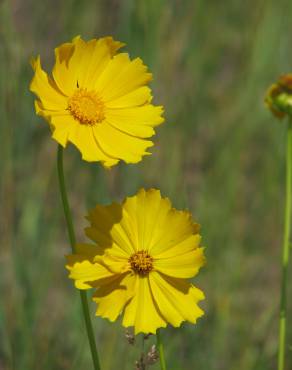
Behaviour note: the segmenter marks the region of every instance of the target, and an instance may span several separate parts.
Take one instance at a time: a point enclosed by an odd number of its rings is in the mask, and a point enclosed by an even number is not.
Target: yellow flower
[[[69,277],[75,280],[75,286],[79,289],[97,288],[93,298],[97,305],[96,315],[115,321],[123,311],[123,319],[122,323],[125,327],[134,326],[136,334],[140,332],[147,333],[155,333],[158,327],[165,327],[168,323],[178,328],[183,321],[195,323],[198,317],[203,316],[203,311],[198,307],[197,302],[205,298],[203,292],[191,284],[187,279],[196,275],[205,261],[203,250],[200,246],[199,225],[193,222],[190,213],[185,211],[179,211],[173,208],[168,198],[162,198],[158,190],[153,189],[146,191],[142,188],[137,195],[125,199],[122,204],[114,203],[107,206],[98,205],[87,215],[91,226],[85,229],[86,235],[96,243],[95,245],[85,244],[77,244],[77,254],[68,256],[67,268],[70,272]]]
[[[152,77],[139,57],[131,61],[127,53],[116,53],[125,44],[115,41],[110,37],[85,41],[78,36],[68,43],[63,44],[55,49],[55,64],[50,78],[42,68],[39,57],[31,62],[35,73],[30,85],[30,90],[39,98],[35,102],[36,112],[49,122],[52,132],[52,137],[65,148],[69,141],[74,144],[80,151],[84,160],[89,161],[100,161],[107,167],[113,166],[122,160],[128,163],[135,163],[140,161],[143,155],[149,154],[146,150],[154,144],[149,140],[144,140],[155,134],[154,127],[164,122],[161,116],[163,110],[161,106],[155,106],[151,104],[152,97],[151,90],[147,85]]]

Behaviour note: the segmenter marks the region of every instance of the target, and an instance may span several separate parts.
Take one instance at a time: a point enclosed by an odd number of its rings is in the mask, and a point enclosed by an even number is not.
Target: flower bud
[[[265,102],[267,106],[275,116],[279,118],[283,118],[287,115],[292,117],[292,73],[281,76],[278,81],[271,86],[268,90],[265,98]]]

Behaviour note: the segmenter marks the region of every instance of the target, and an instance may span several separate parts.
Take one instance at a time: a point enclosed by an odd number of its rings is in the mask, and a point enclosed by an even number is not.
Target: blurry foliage
[[[279,75],[292,70],[292,2],[288,0],[223,1],[197,0],[106,0],[100,1],[58,0],[3,0],[0,4],[0,123],[1,166],[0,279],[1,294],[0,315],[0,368],[4,370],[91,369],[91,362],[78,297],[64,268],[64,256],[69,250],[57,184],[55,162],[57,144],[50,139],[47,124],[34,114],[33,99],[27,88],[32,75],[28,60],[33,55],[40,54],[45,66],[52,66],[54,47],[78,34],[88,38],[110,34],[127,43],[127,50],[133,56],[141,56],[154,73],[155,102],[166,106],[166,124],[159,128],[153,154],[138,165],[120,165],[107,172],[99,165],[82,162],[78,153],[71,145],[65,153],[66,172],[78,239],[83,240],[84,217],[87,208],[135,193],[140,186],[161,188],[164,195],[169,195],[177,207],[189,207],[202,227],[203,241],[209,262],[194,282],[206,291],[205,315],[196,326],[185,324],[180,330],[169,328],[163,331],[169,370],[201,369],[206,370],[275,370],[278,328],[279,275],[278,266],[281,242],[284,166],[284,125],[276,121],[264,107],[263,98],[266,89]],[[96,318],[95,323],[103,369],[132,369],[141,348],[127,345],[121,326]],[[289,351],[287,368],[292,368],[292,355]],[[287,340],[292,341],[291,329]]]

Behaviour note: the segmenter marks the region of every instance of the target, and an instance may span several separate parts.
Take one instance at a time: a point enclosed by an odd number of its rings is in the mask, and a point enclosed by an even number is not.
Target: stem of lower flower
[[[75,247],[76,241],[74,229],[67,195],[63,167],[63,149],[61,145],[58,145],[57,165],[58,171],[59,185],[62,201],[66,222],[67,226],[68,234],[71,246],[72,252],[75,253]],[[81,290],[80,294],[82,306],[86,327],[87,333],[91,351],[94,370],[100,370],[99,360],[93,328],[91,320],[86,292]]]
[[[157,329],[156,335],[157,339],[157,347],[159,351],[160,361],[160,366],[161,370],[166,370],[166,364],[164,355],[164,351],[163,342],[162,344],[160,329]]]
[[[292,119],[290,119],[288,123],[287,136],[286,161],[286,197],[285,214],[284,237],[283,241],[282,264],[281,298],[280,305],[280,316],[279,339],[278,366],[278,370],[284,370],[285,366],[286,338],[286,317],[287,295],[287,282],[288,274],[289,252],[290,247],[289,244],[290,233],[291,219],[291,208],[292,164]]]

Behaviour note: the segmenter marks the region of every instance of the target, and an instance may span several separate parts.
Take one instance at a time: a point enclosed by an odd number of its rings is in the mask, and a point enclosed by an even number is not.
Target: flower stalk
[[[279,341],[278,364],[278,370],[284,370],[285,366],[286,340],[286,327],[287,305],[287,284],[290,244],[289,242],[291,230],[291,201],[292,179],[292,118],[290,118],[288,122],[287,133],[286,161],[286,194],[284,234],[283,244],[282,261],[282,273],[281,290],[280,313]]]
[[[166,370],[166,363],[164,353],[164,349],[161,337],[161,334],[159,328],[156,333],[157,342],[157,346],[159,353],[160,362],[160,366],[161,370]]]
[[[61,145],[58,145],[57,163],[59,183],[60,192],[64,211],[71,248],[73,253],[75,253],[75,248],[76,240],[73,223],[68,200],[65,183],[64,173],[63,166],[63,149]],[[86,329],[91,351],[92,358],[94,370],[100,370],[99,360],[93,328],[90,316],[89,308],[88,304],[87,295],[85,291],[81,290],[80,293],[82,308],[85,321]]]

